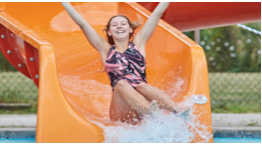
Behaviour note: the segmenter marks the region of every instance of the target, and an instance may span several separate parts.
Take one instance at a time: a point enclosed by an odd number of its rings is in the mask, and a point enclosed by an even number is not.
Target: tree
[[[261,39],[260,35],[251,32],[240,27],[236,25],[232,25],[234,26],[230,26],[215,28],[205,29],[200,31],[201,36],[200,39],[200,44],[204,50],[207,58],[209,72],[261,72]],[[256,30],[261,31],[261,22],[257,22],[253,23],[244,24]],[[186,35],[192,39],[194,38],[194,32],[185,32]]]

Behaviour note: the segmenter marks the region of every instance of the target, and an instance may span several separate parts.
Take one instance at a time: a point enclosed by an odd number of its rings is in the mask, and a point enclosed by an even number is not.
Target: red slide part
[[[226,26],[241,23],[245,23],[259,21],[261,20],[261,2],[174,2],[170,4],[162,18],[165,21],[181,31],[189,31],[198,29],[202,29],[214,27]],[[140,6],[141,5],[150,11],[154,10],[158,3],[156,2],[139,2]]]

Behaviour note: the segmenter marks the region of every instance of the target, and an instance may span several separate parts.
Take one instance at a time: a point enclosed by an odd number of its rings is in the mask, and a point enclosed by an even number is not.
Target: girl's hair
[[[114,45],[115,43],[111,35],[110,37],[108,34],[108,32],[110,28],[110,24],[113,18],[118,17],[123,17],[127,19],[128,23],[133,30],[131,34],[130,32],[129,39],[133,36],[135,29],[136,29],[142,24],[137,21],[135,22],[131,22],[128,18],[127,16],[123,15],[116,15],[112,17],[111,17],[106,26],[104,30],[105,32],[106,30],[106,34],[108,41],[111,45]]]

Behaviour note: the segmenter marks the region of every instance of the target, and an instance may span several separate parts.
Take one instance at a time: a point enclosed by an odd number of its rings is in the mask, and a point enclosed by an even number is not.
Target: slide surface
[[[38,142],[104,142],[109,135],[106,129],[112,126],[118,127],[119,123],[112,123],[109,118],[109,107],[112,94],[108,78],[103,67],[98,53],[87,41],[77,25],[72,21],[60,3],[0,3],[0,12],[1,51],[13,66],[17,68],[23,74],[32,79],[39,88],[36,140]],[[212,130],[207,66],[203,50],[200,46],[167,23],[161,20],[152,37],[146,46],[147,54],[146,58],[148,83],[165,91],[178,105],[183,106],[187,105],[191,106],[190,118],[188,128],[193,135],[188,142],[212,142]],[[105,33],[103,30],[110,17],[116,14],[125,14],[133,21],[139,19],[143,24],[147,19],[151,12],[137,3],[71,3],[94,28],[101,36],[105,37]]]

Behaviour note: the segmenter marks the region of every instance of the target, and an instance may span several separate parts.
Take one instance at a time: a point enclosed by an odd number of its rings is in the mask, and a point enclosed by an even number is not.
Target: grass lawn
[[[211,99],[211,107],[213,113],[261,113],[261,73],[209,73],[209,80]],[[2,72],[0,75],[0,103],[28,103],[32,105],[32,108],[27,109],[23,110],[14,110],[10,111],[6,110],[0,108],[0,114],[16,113],[20,114],[25,113],[36,113],[38,94],[38,89],[32,81],[23,75],[19,72]]]

